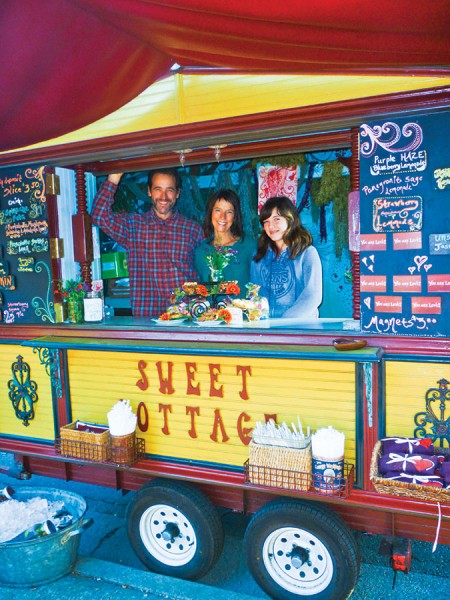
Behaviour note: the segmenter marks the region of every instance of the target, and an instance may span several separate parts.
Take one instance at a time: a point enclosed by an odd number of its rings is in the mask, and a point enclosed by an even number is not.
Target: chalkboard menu
[[[53,299],[51,280],[50,244],[47,202],[45,192],[44,167],[36,168],[23,167],[0,170],[0,301],[3,324],[54,322]]]
[[[360,125],[360,165],[361,169],[360,200],[360,259],[361,327],[363,331],[393,335],[450,336],[450,112],[444,112],[410,118],[396,118]]]

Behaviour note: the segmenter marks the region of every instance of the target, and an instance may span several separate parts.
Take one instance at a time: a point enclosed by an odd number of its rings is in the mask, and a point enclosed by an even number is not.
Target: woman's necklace
[[[213,242],[212,243],[213,246],[231,246],[235,244],[238,240],[240,238],[233,236],[231,236],[229,240],[224,242],[224,241],[219,238],[214,238]]]

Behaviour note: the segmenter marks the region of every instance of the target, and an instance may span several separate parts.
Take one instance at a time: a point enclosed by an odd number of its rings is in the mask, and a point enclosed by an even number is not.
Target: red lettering
[[[218,442],[218,431],[219,427],[222,437],[222,442],[226,442],[230,439],[226,433],[225,429],[220,412],[220,409],[215,409],[214,414],[215,414],[213,427],[213,431],[210,437],[214,442]]]
[[[244,445],[248,445],[252,439],[250,435],[253,428],[243,428],[242,422],[248,422],[251,418],[245,413],[241,413],[238,418],[237,423],[237,432],[240,439]]]
[[[194,385],[195,381],[194,376],[197,371],[197,367],[196,363],[185,362],[187,377],[187,388],[186,395],[193,395],[200,396],[200,384]]]
[[[218,384],[218,376],[221,372],[220,369],[220,365],[216,364],[209,364],[210,378],[210,388],[209,397],[216,397],[223,398],[223,386],[215,387],[215,384]]]
[[[251,366],[238,366],[240,365],[236,366],[236,371],[237,375],[241,374],[242,376],[242,389],[239,393],[240,397],[244,400],[248,400],[249,398],[248,392],[247,389],[247,374],[252,376]]]
[[[136,385],[140,390],[144,391],[148,389],[149,385],[148,379],[144,371],[147,366],[147,364],[144,360],[140,360],[139,362],[138,360],[138,369],[142,379],[137,381]]]
[[[195,415],[199,416],[200,414],[200,408],[198,407],[194,407],[186,406],[186,415],[190,415],[191,417],[191,426],[189,430],[188,431],[190,437],[193,438],[197,438],[198,436],[196,431],[195,422]]]
[[[271,420],[273,420],[276,424],[277,422],[277,414],[275,413],[273,414],[264,414],[264,418],[266,423],[267,423]]]
[[[165,436],[170,434],[168,423],[168,413],[173,411],[172,410],[172,406],[171,405],[167,405],[159,404],[159,412],[163,412],[164,418],[164,424],[161,430]]]
[[[137,408],[137,420],[139,429],[143,432],[145,432],[148,430],[149,422],[148,410],[144,402],[140,402]]]
[[[160,385],[159,389],[160,393],[170,395],[174,393],[175,391],[172,384],[173,362],[167,362],[168,368],[168,377],[164,378],[162,371],[162,362],[158,361],[156,364],[158,371]]]

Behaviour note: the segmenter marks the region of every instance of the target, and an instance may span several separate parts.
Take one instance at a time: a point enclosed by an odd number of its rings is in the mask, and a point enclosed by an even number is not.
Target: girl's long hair
[[[212,223],[212,213],[216,202],[222,199],[232,204],[234,211],[234,219],[229,231],[237,238],[244,238],[241,209],[239,196],[232,189],[222,189],[212,194],[212,195],[208,201],[202,227],[206,240],[214,236],[214,229]]]
[[[263,227],[264,221],[270,217],[275,208],[277,213],[288,221],[288,226],[284,234],[283,239],[290,251],[290,258],[294,259],[309,246],[312,245],[312,237],[308,230],[302,226],[298,211],[290,199],[284,196],[269,198],[263,206],[259,217],[260,223]],[[258,242],[256,254],[254,258],[255,262],[259,262],[265,255],[270,247],[278,256],[278,248],[262,228]]]

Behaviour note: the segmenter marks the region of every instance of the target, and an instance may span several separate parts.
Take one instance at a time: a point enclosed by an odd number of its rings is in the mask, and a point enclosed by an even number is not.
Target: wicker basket
[[[306,491],[310,489],[311,485],[311,447],[309,444],[305,449],[289,448],[277,446],[255,444],[252,440],[249,446],[249,481],[254,484],[259,485],[273,487]]]
[[[373,450],[370,467],[370,478],[375,488],[378,493],[412,498],[431,502],[450,503],[450,490],[417,484],[408,483],[390,479],[385,479],[379,475],[378,466],[378,459],[381,454],[381,441],[377,441]]]
[[[108,427],[90,424],[92,428],[92,432],[77,429],[78,422],[74,422],[60,427],[60,435],[61,439],[60,446],[61,455],[88,460],[103,462],[108,461],[111,457],[110,431]]]

